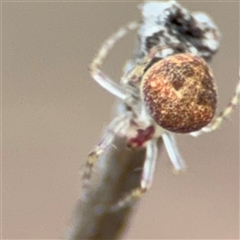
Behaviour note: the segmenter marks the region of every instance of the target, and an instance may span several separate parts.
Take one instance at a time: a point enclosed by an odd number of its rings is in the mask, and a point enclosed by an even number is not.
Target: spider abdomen
[[[143,76],[141,84],[141,96],[149,113],[156,123],[162,127],[172,132],[185,133],[196,131],[207,125],[212,119],[215,113],[217,101],[217,94],[212,72],[205,61],[200,57],[190,54],[177,54],[166,58],[155,63],[147,70]]]

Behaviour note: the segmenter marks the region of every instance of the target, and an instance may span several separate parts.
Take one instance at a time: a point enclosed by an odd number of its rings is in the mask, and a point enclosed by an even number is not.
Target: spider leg
[[[180,153],[177,146],[176,140],[174,134],[169,132],[164,132],[166,133],[163,133],[162,137],[166,148],[170,159],[174,167],[174,172],[177,173],[186,169],[186,166],[184,161],[180,154]]]
[[[100,141],[93,150],[89,153],[88,157],[83,174],[82,178],[83,184],[83,189],[85,189],[88,187],[92,172],[94,165],[98,159],[99,157],[104,151],[113,141],[116,134],[128,127],[129,116],[129,112],[124,114],[116,117],[110,124],[104,133]]]
[[[125,26],[121,28],[115,33],[106,40],[103,44],[90,66],[90,73],[95,81],[105,89],[114,95],[123,100],[124,100],[128,97],[127,96],[123,88],[115,83],[99,69],[102,64],[103,60],[105,59],[110,51],[113,47],[115,43],[126,35],[129,31],[134,30],[139,26],[139,23],[135,22],[130,22]]]
[[[211,132],[215,130],[220,127],[224,119],[228,118],[230,116],[234,109],[238,104],[240,96],[240,82],[239,82],[236,88],[235,93],[228,105],[219,115],[212,120],[212,122],[205,127],[204,127],[200,130],[195,132],[191,132],[190,135],[196,137],[202,134],[202,133],[206,133]]]
[[[160,52],[163,57],[167,57],[168,55],[173,53],[173,49],[170,47],[166,45],[162,46],[156,46],[152,47],[147,55],[142,58],[134,68],[129,71],[126,71],[126,76],[123,77],[123,83],[127,83],[129,80],[130,79],[134,82],[138,81],[140,78],[144,73],[145,69],[154,57],[156,57]],[[173,44],[173,46],[178,46],[175,44]]]
[[[141,180],[140,186],[136,188],[133,190],[111,207],[110,206],[110,211],[117,211],[122,208],[129,205],[130,204],[134,201],[138,199],[151,187],[153,180],[155,168],[156,163],[158,154],[157,141],[158,140],[154,139],[147,142],[146,151],[146,158],[144,164]]]

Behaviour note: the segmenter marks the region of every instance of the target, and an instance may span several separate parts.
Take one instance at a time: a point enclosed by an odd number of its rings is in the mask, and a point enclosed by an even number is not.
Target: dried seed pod
[[[198,130],[207,125],[212,119],[215,113],[217,101],[217,97],[216,88],[213,79],[213,75],[207,63],[200,57],[190,54],[177,54],[166,58],[155,63],[148,69],[146,71],[142,78],[141,87],[141,96],[149,113],[156,123],[162,127],[170,131],[180,133],[187,133]]]

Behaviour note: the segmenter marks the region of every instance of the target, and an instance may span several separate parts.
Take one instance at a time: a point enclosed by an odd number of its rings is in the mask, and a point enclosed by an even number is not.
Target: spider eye
[[[199,130],[211,121],[215,113],[217,101],[217,96],[215,84],[213,80],[213,74],[205,61],[200,57],[184,53],[186,54],[178,54],[168,57],[153,64],[145,73],[142,79],[141,86],[141,96],[149,113],[156,123],[162,127],[170,131],[180,133],[186,133]]]

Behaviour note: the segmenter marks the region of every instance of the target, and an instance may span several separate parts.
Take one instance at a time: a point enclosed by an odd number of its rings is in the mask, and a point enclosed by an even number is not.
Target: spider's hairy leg
[[[90,66],[90,73],[95,81],[105,89],[114,95],[123,100],[124,100],[128,97],[127,96],[123,88],[115,83],[107,76],[100,70],[100,68],[104,59],[108,56],[108,54],[113,47],[117,41],[124,37],[129,31],[134,30],[139,26],[139,23],[135,22],[130,22],[125,26],[121,28],[115,33],[106,40],[103,44]]]
[[[146,68],[157,55],[157,54],[162,53],[162,55],[166,57],[167,56],[173,53],[173,49],[170,47],[166,45],[162,46],[155,46],[151,48],[147,55],[143,57],[133,69],[130,70],[132,71],[127,71],[127,73],[124,80],[122,81],[128,82],[130,78],[133,82],[139,81],[138,80],[144,73]],[[177,46],[176,44],[172,44],[171,46]],[[159,56],[157,58],[159,61]]]
[[[224,119],[227,119],[231,114],[236,106],[238,105],[240,97],[240,70],[239,73],[239,81],[237,86],[235,90],[235,93],[229,103],[227,107],[216,117],[210,122],[210,124],[198,131],[190,133],[192,136],[196,137],[202,134],[202,133],[206,133],[211,132],[219,128],[221,125]]]
[[[138,199],[151,187],[153,180],[155,168],[156,163],[158,154],[157,140],[156,139],[152,139],[147,142],[146,151],[146,158],[144,164],[143,169],[140,186],[136,188],[129,193],[125,194],[127,195],[121,199],[111,207],[110,206],[110,211],[117,211],[122,208],[128,206],[132,203]]]
[[[170,159],[172,163],[174,168],[174,172],[177,173],[186,169],[186,166],[184,161],[179,152],[174,134],[169,132],[164,132],[166,133],[163,133],[162,137],[166,148]]]
[[[128,127],[129,117],[130,119],[130,113],[125,113],[125,114],[118,116],[115,118],[113,120],[107,128],[104,133],[100,141],[93,150],[89,153],[88,157],[83,174],[82,178],[83,184],[83,189],[85,189],[88,187],[92,172],[94,165],[98,159],[99,157],[109,145],[113,142],[115,135],[122,131],[126,128]]]

